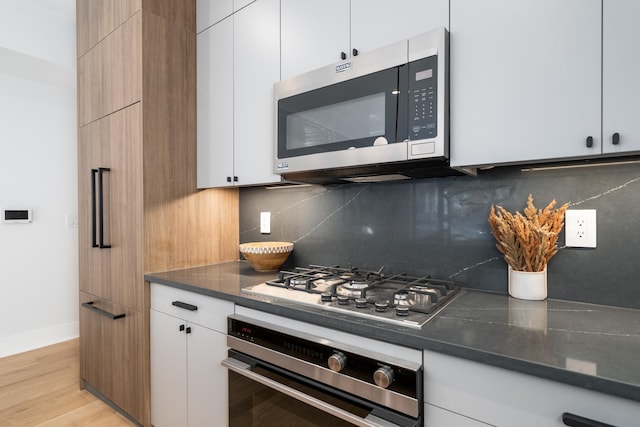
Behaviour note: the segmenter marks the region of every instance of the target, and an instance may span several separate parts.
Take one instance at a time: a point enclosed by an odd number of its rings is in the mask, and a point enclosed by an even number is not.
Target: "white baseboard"
[[[57,325],[52,327],[24,332],[20,334],[4,337],[0,337],[0,357],[4,357],[43,347],[72,339],[79,337],[79,325],[77,321],[65,324]]]

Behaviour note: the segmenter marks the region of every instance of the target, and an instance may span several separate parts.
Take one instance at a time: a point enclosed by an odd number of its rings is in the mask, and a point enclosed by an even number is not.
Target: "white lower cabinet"
[[[426,427],[436,426],[475,427],[479,427],[488,426],[488,424],[466,417],[457,413],[434,406],[429,404],[425,404],[425,414],[424,418]]]
[[[568,413],[603,423],[619,427],[637,426],[640,418],[640,406],[637,402],[565,384],[430,351],[424,351],[425,409],[425,427],[476,426],[486,425],[512,427],[558,427],[565,426],[562,420],[563,413]]]
[[[227,370],[221,366],[221,361],[227,357],[226,330],[220,326],[226,324],[226,317],[233,313],[233,303],[152,283],[151,290],[150,329],[151,385],[151,422],[156,427],[172,427],[227,426],[228,419]],[[176,306],[173,302],[184,303],[183,308]],[[205,325],[194,322],[199,321]]]

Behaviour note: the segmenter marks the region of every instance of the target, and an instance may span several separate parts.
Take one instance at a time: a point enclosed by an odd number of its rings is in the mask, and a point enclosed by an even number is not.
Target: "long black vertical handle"
[[[565,425],[572,427],[616,427],[599,421],[586,418],[570,413],[562,413],[562,420]]]
[[[97,201],[96,192],[96,176],[98,172],[98,169],[91,169],[91,187],[92,219],[91,223],[92,225],[92,247],[95,248],[99,247],[97,241],[96,232],[97,234],[97,209],[96,205]]]
[[[103,172],[109,172],[111,168],[104,168],[100,167],[102,168],[98,168],[98,183],[100,191],[99,198],[100,223],[99,232],[99,248],[102,249],[111,247],[111,245],[104,245],[104,201],[103,193],[104,195],[103,176]]]

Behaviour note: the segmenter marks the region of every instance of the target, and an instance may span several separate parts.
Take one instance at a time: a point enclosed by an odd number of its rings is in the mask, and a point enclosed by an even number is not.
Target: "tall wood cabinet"
[[[238,231],[238,189],[216,189],[198,191],[196,186],[196,68],[195,1],[149,0],[77,0],[78,80],[78,179],[81,385],[110,401],[143,426],[150,425],[149,324],[149,285],[144,280],[144,273],[191,267],[237,259]]]

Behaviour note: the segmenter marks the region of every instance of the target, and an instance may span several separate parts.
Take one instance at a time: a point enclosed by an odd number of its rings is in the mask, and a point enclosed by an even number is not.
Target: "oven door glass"
[[[398,142],[397,125],[399,94],[406,91],[399,87],[406,85],[406,66],[400,66],[370,74],[279,100],[278,105],[278,158],[283,159],[316,153],[338,151],[353,148],[373,146],[374,142],[381,143],[381,137],[388,143]]]
[[[328,388],[266,364],[259,363],[252,366],[236,359],[230,358],[222,362],[229,370],[229,427],[272,427],[293,426],[297,427],[356,426],[370,427],[377,426],[416,426],[421,425],[418,421],[368,404],[355,398],[340,393]]]

